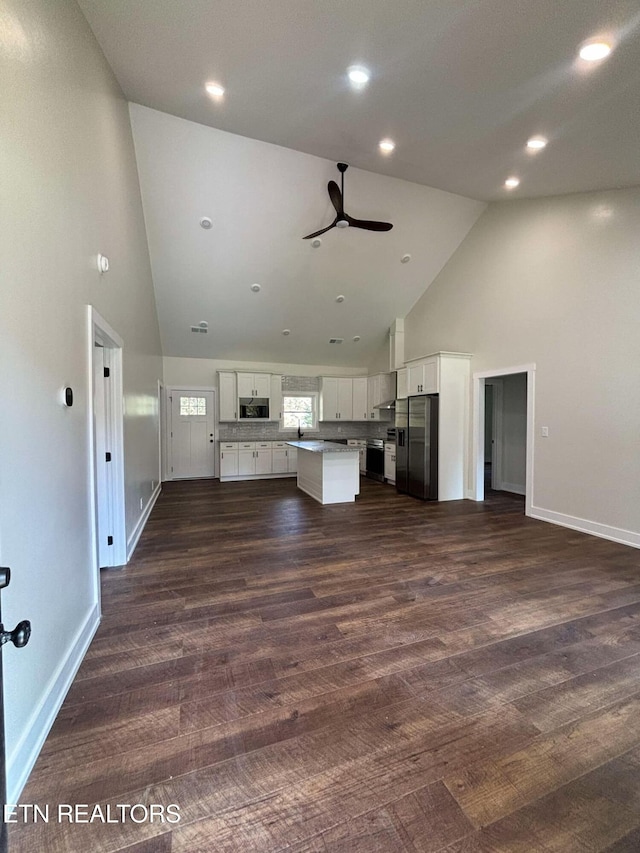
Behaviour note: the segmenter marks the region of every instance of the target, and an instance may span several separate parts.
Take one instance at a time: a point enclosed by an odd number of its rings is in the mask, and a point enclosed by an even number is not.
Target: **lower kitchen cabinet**
[[[233,480],[250,479],[295,474],[297,470],[297,449],[289,446],[284,442],[220,442],[220,480]]]
[[[384,476],[386,481],[395,484],[396,476],[396,445],[391,442],[385,442],[384,449]]]

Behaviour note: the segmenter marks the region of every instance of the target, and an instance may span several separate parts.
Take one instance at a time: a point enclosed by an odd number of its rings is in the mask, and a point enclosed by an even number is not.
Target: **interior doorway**
[[[105,568],[126,564],[126,524],[125,520],[122,361],[123,340],[93,308],[89,306],[90,381],[89,396],[89,430],[91,453],[91,498],[94,522],[94,549],[97,568]],[[98,575],[96,571],[96,583],[99,591]]]
[[[190,387],[173,387],[167,389],[168,441],[168,479],[184,479],[211,478],[216,476],[215,388]]]
[[[525,496],[525,513],[530,516],[533,503],[533,449],[535,364],[473,374],[473,473],[472,498],[481,502],[489,491],[502,491]]]

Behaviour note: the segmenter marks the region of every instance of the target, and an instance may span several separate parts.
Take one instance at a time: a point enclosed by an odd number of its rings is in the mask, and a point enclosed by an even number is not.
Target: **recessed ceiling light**
[[[208,322],[206,321],[200,321],[198,325],[202,328],[208,328]]]
[[[219,84],[215,82],[208,82],[205,86],[207,93],[211,96],[215,98],[220,98],[224,95],[225,91],[224,87]]]
[[[362,338],[358,335],[357,335],[353,337],[353,342],[359,342],[361,339]]]
[[[282,333],[284,336],[288,336],[290,334],[290,330],[288,329],[284,329],[282,332]]]
[[[395,144],[392,140],[388,139],[383,139],[379,144],[379,148],[383,153],[388,154],[392,152],[395,148]]]
[[[208,230],[212,228],[212,220],[208,217],[202,217],[200,220],[200,225],[203,229]]]
[[[612,49],[611,45],[606,42],[597,40],[593,40],[583,44],[579,51],[580,58],[586,61],[598,61],[604,59],[610,54]]]
[[[352,85],[357,88],[362,88],[369,82],[370,74],[368,70],[362,66],[353,66],[348,69],[348,76]]]
[[[319,238],[315,238],[311,243],[312,248],[317,248],[321,246],[323,241]]]
[[[520,182],[519,178],[514,177],[510,177],[506,179],[504,185],[509,189],[513,189],[519,186]]]
[[[252,284],[250,290],[256,293],[260,291],[261,289],[261,285],[256,283],[255,283],[253,284]]]
[[[540,136],[530,138],[527,142],[527,148],[532,151],[538,151],[544,149],[548,143],[547,139]]]
[[[341,303],[345,301],[345,299],[344,295],[338,295],[335,300],[337,303]]]
[[[401,259],[401,263],[405,264],[409,262],[411,259],[411,255],[409,254],[404,254]]]

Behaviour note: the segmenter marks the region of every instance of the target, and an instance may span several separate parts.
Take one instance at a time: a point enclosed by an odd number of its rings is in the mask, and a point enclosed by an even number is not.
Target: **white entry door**
[[[186,390],[173,389],[170,396],[171,412],[171,475],[173,479],[213,477],[215,472],[214,398],[214,391]]]

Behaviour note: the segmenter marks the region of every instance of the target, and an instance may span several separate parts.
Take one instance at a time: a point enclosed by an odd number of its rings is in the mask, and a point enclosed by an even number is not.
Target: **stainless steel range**
[[[384,439],[367,439],[366,454],[366,476],[370,478],[384,482]]]

